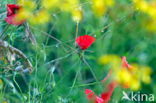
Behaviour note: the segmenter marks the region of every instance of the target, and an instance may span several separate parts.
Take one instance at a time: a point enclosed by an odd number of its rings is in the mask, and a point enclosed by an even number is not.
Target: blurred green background
[[[132,0],[115,0],[114,6],[108,9],[103,16],[99,17],[95,16],[92,11],[89,0],[81,0],[82,7],[83,11],[83,17],[82,21],[78,24],[78,35],[82,35],[87,34],[96,37],[96,41],[90,48],[85,51],[84,56],[85,60],[90,65],[86,65],[79,57],[78,54],[73,51],[78,49],[75,46],[75,36],[77,25],[72,19],[71,14],[64,12],[54,13],[52,20],[47,23],[43,25],[29,25],[31,31],[35,37],[38,45],[33,45],[29,39],[26,35],[25,26],[14,26],[10,25],[8,29],[5,31],[3,40],[7,41],[13,46],[17,48],[23,52],[33,64],[33,72],[30,74],[20,74],[13,72],[5,73],[1,71],[0,78],[2,80],[1,84],[0,93],[0,103],[86,103],[88,102],[83,91],[88,88],[94,90],[98,95],[106,86],[99,83],[107,74],[110,68],[107,66],[103,66],[99,65],[97,61],[100,56],[110,54],[115,54],[121,56],[126,56],[130,64],[131,63],[137,63],[142,65],[146,65],[151,67],[153,72],[152,77],[152,82],[148,85],[142,84],[142,88],[140,91],[141,93],[154,94],[156,97],[156,74],[155,76],[156,68],[156,30],[151,31],[145,28],[145,21],[151,20],[147,14],[135,9]],[[16,4],[16,0],[0,0],[0,33],[4,32],[4,28],[8,25],[4,20],[6,13],[6,4]],[[119,87],[115,90],[111,99],[110,103],[137,103],[139,102],[125,101],[121,100],[123,90],[128,92],[131,90],[126,90]],[[154,102],[148,102],[141,102],[144,103],[156,103]],[[95,80],[93,73],[97,79],[98,81]],[[40,2],[42,0],[36,0],[36,2]],[[53,37],[57,38],[56,41]],[[11,68],[14,69],[15,67]]]

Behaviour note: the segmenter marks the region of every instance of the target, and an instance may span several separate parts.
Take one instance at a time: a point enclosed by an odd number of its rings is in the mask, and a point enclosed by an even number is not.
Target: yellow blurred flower
[[[149,76],[153,73],[152,72],[151,68],[146,66],[147,67],[142,66],[141,68],[142,68],[140,72],[141,72],[143,76],[141,78],[144,83],[149,84],[151,81],[151,77]]]
[[[58,0],[42,0],[41,3],[41,8],[39,8],[43,10],[38,10],[37,6],[33,0],[18,0],[18,4],[22,6],[22,9],[18,12],[16,17],[15,20],[19,21],[24,20],[28,21],[32,24],[44,24],[48,22],[51,18],[52,11],[51,10],[55,9],[59,9],[63,11],[63,12],[67,12],[71,14],[74,21],[76,22],[80,22],[82,19],[83,15],[82,10],[79,3],[79,0],[60,0],[62,1]]]
[[[42,0],[42,6],[47,9],[52,9],[57,7],[60,6],[60,0]]]
[[[103,16],[107,10],[107,8],[113,6],[114,4],[114,0],[92,0],[92,8],[95,15],[96,16]]]
[[[140,80],[133,78],[132,77],[132,81],[131,79],[129,86],[130,84],[130,89],[134,90],[135,91],[139,90],[141,88],[141,84]]]
[[[35,2],[30,0],[18,0],[18,4],[21,5],[22,8],[19,10],[15,19],[15,20],[20,21],[29,19],[33,14],[34,10],[35,10],[36,6]]]
[[[81,21],[83,16],[82,9],[80,8],[76,9],[75,8],[72,12],[72,17],[75,22],[80,22]]]
[[[114,5],[115,1],[114,3],[114,0],[104,0],[106,4],[106,5],[110,7]]]
[[[105,56],[101,56],[98,60],[99,64],[110,64],[114,65],[117,64],[117,65],[121,63],[121,58],[116,55],[103,55]]]
[[[41,10],[38,12],[29,19],[30,23],[35,24],[44,24],[46,23],[50,20],[51,16],[50,15],[47,11]]]
[[[63,11],[70,12],[72,11],[78,7],[79,7],[79,0],[62,0],[60,5],[60,9]]]
[[[136,8],[137,9],[141,11],[146,12],[148,11],[148,5],[146,1],[140,0],[134,0],[134,5]]]
[[[36,3],[34,1],[30,0],[18,0],[18,4],[22,6],[22,8],[23,8],[28,11],[33,11],[36,7]]]
[[[147,13],[152,17],[150,18],[156,19],[156,5],[154,6],[150,5],[148,10]]]
[[[20,21],[25,20],[31,17],[32,16],[32,12],[28,11],[24,9],[20,9],[22,10],[18,10],[20,11],[18,12],[16,17],[15,20]]]
[[[135,8],[140,11],[147,14],[148,16],[149,14],[150,19],[149,17],[147,21],[145,21],[144,27],[148,30],[152,32],[156,31],[156,20],[155,22],[156,18],[156,1],[152,0],[151,1],[141,0],[133,0]]]
[[[104,2],[104,0],[92,0],[92,4],[93,2],[92,7],[93,11],[96,17],[97,16],[103,16],[106,11],[106,6]]]
[[[152,1],[140,0],[132,0],[134,1],[134,5],[136,8],[137,9],[143,12],[148,14],[153,17],[156,17],[156,1]]]
[[[107,55],[100,57],[98,61],[99,61],[100,64],[110,64],[111,66],[113,80],[115,81],[123,87],[132,89],[133,90],[139,90],[141,88],[141,84],[142,82],[148,84],[151,82],[151,77],[150,77],[152,72],[150,67],[145,66],[141,66],[137,64],[131,64],[131,65],[126,61],[126,57],[123,57],[121,61],[121,58],[119,56],[115,55]]]
[[[119,70],[113,74],[117,75],[115,77],[116,81],[124,85],[130,81],[131,81],[132,75],[131,76],[130,72],[127,72],[129,71],[124,68],[120,69],[122,68],[118,68]]]

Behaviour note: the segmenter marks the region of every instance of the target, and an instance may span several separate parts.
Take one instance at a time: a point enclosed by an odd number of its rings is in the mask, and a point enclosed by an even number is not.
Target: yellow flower
[[[116,55],[107,55],[100,57],[98,61],[99,61],[100,64],[110,64],[111,66],[113,80],[115,81],[123,87],[128,88],[130,88],[132,90],[139,90],[141,88],[141,84],[142,82],[145,83],[150,83],[151,81],[151,77],[150,77],[152,72],[150,67],[140,65],[136,64],[131,64],[131,65],[125,60],[127,59],[122,59]]]
[[[151,2],[149,2],[142,0],[134,0],[134,4],[136,8],[137,9],[145,13],[146,13],[153,18],[156,18],[156,2],[155,1]]]
[[[106,4],[106,5],[110,7],[114,5],[115,1],[114,3],[114,0],[104,0]]]
[[[142,73],[142,77],[141,78],[144,83],[149,84],[151,81],[151,77],[149,76],[153,73],[152,72],[150,67],[142,67],[141,71],[140,72]]]
[[[92,0],[92,8],[95,15],[96,16],[103,16],[107,10],[107,8],[113,6],[114,4],[114,0]]]
[[[59,5],[61,5],[60,8],[62,11],[70,12],[74,10],[73,9],[77,8],[78,6],[79,8],[79,0],[62,0],[61,4]]]
[[[92,4],[93,2],[92,6],[93,12],[94,12],[96,16],[103,16],[106,11],[106,6],[104,2],[104,0],[92,0]]]
[[[139,90],[141,87],[141,85],[140,80],[133,78],[132,79],[130,82],[130,89],[134,90],[135,91]]]
[[[42,10],[37,13],[35,14],[37,15],[33,15],[30,19],[30,21],[29,19],[30,23],[35,24],[43,24],[47,23],[50,19],[50,16],[48,12]]]
[[[22,6],[22,8],[23,8],[28,11],[33,11],[36,7],[36,3],[34,1],[30,0],[18,0],[18,4]]]
[[[115,80],[121,85],[126,88],[129,88],[133,90],[137,90],[140,89],[140,85],[141,81],[140,79],[141,75],[139,74],[141,74],[139,70],[137,69],[139,68],[134,67],[133,69],[132,67],[130,71],[130,69],[119,67],[121,68],[117,68],[119,69],[113,72],[116,72],[114,73],[114,77],[117,78]],[[132,66],[134,66],[133,64]]]
[[[130,82],[132,77],[133,76],[129,73],[131,72],[127,72],[129,71],[125,69],[127,68],[121,68],[123,69],[119,68],[117,69],[119,69],[116,73],[115,71],[115,75],[116,81],[120,83],[125,85],[125,84]]]
[[[19,21],[28,19],[28,17],[29,19],[32,14],[33,13],[24,9],[20,9],[22,10],[18,10],[20,11],[18,12],[16,17],[15,20]]]
[[[80,8],[78,9],[74,9],[72,12],[72,17],[74,21],[79,22],[82,20],[83,12],[82,14],[82,9]]]
[[[55,8],[59,6],[60,2],[59,0],[42,0],[42,6],[47,9],[51,9]]]
[[[151,18],[156,19],[156,5],[154,6],[149,6],[149,8],[147,12],[151,17]]]
[[[148,10],[148,5],[146,1],[140,0],[134,0],[134,4],[136,8],[144,12],[147,12]]]
[[[135,8],[141,11],[142,12],[148,14],[146,15],[150,15],[148,16],[151,17],[146,20],[145,21],[143,25],[146,29],[152,32],[155,32],[156,30],[156,20],[155,22],[156,16],[156,1],[152,1],[140,0],[133,0]]]
[[[18,12],[16,17],[15,20],[19,21],[28,19],[32,16],[34,11],[36,7],[36,5],[34,1],[29,0],[25,1],[27,0],[18,0],[18,4],[22,6],[22,7]]]
[[[113,55],[103,55],[105,56],[101,56],[98,61],[100,65],[101,64],[111,64],[115,65],[116,64],[120,64],[121,62],[121,58],[119,56]]]

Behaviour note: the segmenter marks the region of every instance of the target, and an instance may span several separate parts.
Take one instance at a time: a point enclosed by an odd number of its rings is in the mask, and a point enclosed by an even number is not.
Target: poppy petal
[[[5,21],[9,24],[16,25],[20,25],[24,23],[26,21],[24,20],[16,20],[17,12],[18,11],[22,8],[21,6],[14,4],[7,4],[7,18],[6,16]]]
[[[117,83],[115,82],[111,82],[108,86],[108,90],[105,92],[101,94],[101,97],[104,101],[104,103],[108,103],[111,98],[113,92],[117,85]]]
[[[82,35],[84,36],[80,36],[76,38],[76,42],[77,44],[80,48],[80,49],[84,50],[88,48],[93,44],[91,43],[94,43],[96,39],[94,37],[87,35]]]
[[[88,89],[85,90],[85,94],[86,94],[88,99],[89,99],[93,98],[95,94],[94,93],[92,90]]]
[[[86,96],[87,94],[87,99],[93,102],[94,103],[103,103],[104,100],[101,98],[95,95],[95,94],[92,90],[88,89],[86,89],[85,92]]]
[[[130,68],[133,67],[129,64],[128,63],[125,56],[123,57],[122,58],[122,66],[126,68]]]

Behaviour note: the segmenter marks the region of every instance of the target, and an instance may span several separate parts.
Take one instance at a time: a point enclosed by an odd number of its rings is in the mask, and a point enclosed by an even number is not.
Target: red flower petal
[[[104,100],[101,98],[95,95],[95,94],[92,90],[88,89],[87,90],[86,88],[85,93],[87,96],[88,100],[92,101],[94,103],[103,103]]]
[[[129,69],[133,67],[132,66],[128,64],[128,63],[125,56],[123,57],[122,58],[122,66]]]
[[[10,16],[16,14],[16,10],[17,12],[21,7],[21,6],[13,4],[7,4],[7,16]]]
[[[117,85],[117,83],[116,82],[112,82],[108,85],[108,89],[107,92],[102,93],[101,96],[101,97],[104,101],[104,103],[108,103],[111,97],[113,92]]]
[[[17,26],[22,24],[26,21],[24,20],[19,21],[15,20],[16,16],[17,15],[11,15],[13,16],[6,17],[5,20],[8,24],[17,25]]]
[[[104,100],[101,98],[97,96],[96,95],[96,99],[95,103],[104,103]]]
[[[85,94],[86,94],[88,99],[89,99],[93,98],[95,94],[94,93],[92,90],[88,89],[85,90]]]
[[[21,21],[15,20],[15,19],[17,15],[17,13],[22,7],[18,5],[12,4],[7,4],[7,18],[6,16],[5,20],[8,24],[19,25],[23,24],[25,21],[26,20],[19,20]]]
[[[92,44],[96,39],[94,37],[87,35],[82,35],[84,36],[80,36],[76,38],[76,42],[77,44],[80,48],[80,49],[84,50],[91,46]]]

